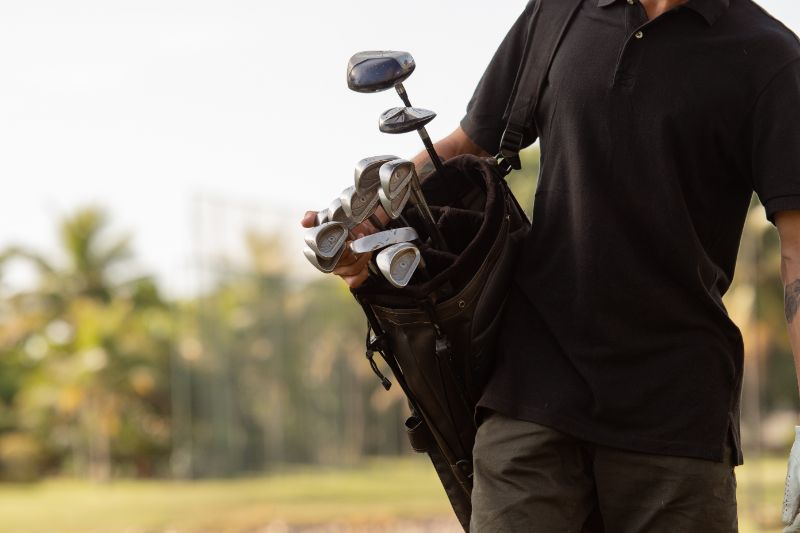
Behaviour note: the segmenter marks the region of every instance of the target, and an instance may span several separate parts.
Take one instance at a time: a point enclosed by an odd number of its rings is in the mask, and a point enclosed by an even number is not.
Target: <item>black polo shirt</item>
[[[721,460],[726,437],[734,439],[739,463],[738,424],[744,345],[721,300],[732,280],[743,225],[753,190],[758,194],[770,220],[779,209],[800,209],[800,46],[795,35],[750,0],[691,0],[651,21],[637,0],[585,0],[556,53],[527,141],[541,143],[541,173],[535,196],[532,230],[526,242],[517,277],[521,289],[510,301],[495,372],[480,404],[509,415],[548,425],[597,443],[637,451]],[[499,48],[477,87],[461,125],[471,139],[490,153],[496,153],[504,124],[503,115],[524,44],[531,8],[530,3]]]

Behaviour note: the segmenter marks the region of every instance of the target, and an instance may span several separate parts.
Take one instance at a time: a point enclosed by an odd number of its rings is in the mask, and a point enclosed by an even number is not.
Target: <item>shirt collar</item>
[[[731,0],[690,0],[682,6],[693,10],[703,16],[709,25],[712,25],[722,16],[729,6]],[[616,2],[618,0],[597,0],[598,7],[606,7]]]

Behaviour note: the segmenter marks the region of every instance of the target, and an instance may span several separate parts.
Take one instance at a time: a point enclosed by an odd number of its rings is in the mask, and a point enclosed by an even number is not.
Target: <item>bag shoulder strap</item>
[[[507,108],[508,121],[500,143],[500,152],[497,156],[498,161],[505,172],[521,168],[519,153],[522,147],[524,133],[533,118],[552,60],[568,27],[584,0],[533,0],[537,2],[534,6],[527,35],[526,45]]]

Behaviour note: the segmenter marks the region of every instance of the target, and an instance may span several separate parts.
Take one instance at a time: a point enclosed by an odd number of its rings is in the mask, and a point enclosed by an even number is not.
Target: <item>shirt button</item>
[[[637,31],[635,34],[635,38],[638,39],[642,39],[644,35],[642,31]]]

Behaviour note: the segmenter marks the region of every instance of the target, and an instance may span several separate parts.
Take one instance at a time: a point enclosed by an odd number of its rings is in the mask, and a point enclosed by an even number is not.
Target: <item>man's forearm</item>
[[[800,248],[790,252],[782,251],[781,271],[784,287],[784,309],[790,343],[792,349],[799,386],[800,389],[800,317],[798,317],[800,306]]]
[[[464,154],[469,154],[483,156],[489,155],[469,139],[463,130],[459,127],[449,135],[433,145],[440,158],[444,161],[456,156]],[[412,160],[417,170],[419,177],[423,180],[435,170],[434,166],[427,152],[423,150],[415,157]]]

